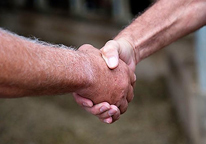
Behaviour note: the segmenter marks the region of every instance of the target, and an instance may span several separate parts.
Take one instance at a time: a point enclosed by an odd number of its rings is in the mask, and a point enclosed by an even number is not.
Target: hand
[[[119,62],[119,66],[115,69],[113,70],[109,70],[101,56],[101,52],[90,45],[84,45],[78,49],[80,51],[87,55],[87,57],[90,61],[91,69],[93,72],[93,74],[91,78],[92,80],[91,84],[86,88],[79,90],[75,93],[82,97],[90,99],[96,104],[102,102],[106,101],[117,106],[122,114],[126,111],[128,104],[133,98],[133,86],[135,82],[135,76],[133,72],[129,69],[125,63],[120,60]]]
[[[118,59],[120,59],[126,63],[133,72],[135,71],[135,67],[137,63],[138,59],[136,59],[137,56],[135,54],[134,48],[127,40],[123,39],[120,39],[116,40],[112,40],[108,41],[105,45],[101,50],[102,52],[102,56],[110,69],[114,69],[117,68],[118,65],[120,60]]]
[[[92,104],[94,103],[90,100],[82,97],[77,94],[74,93],[73,96],[75,100],[77,103],[78,104],[84,109],[88,112],[98,117],[100,120],[101,121],[105,123],[110,124],[114,122],[120,118],[120,112],[118,108],[114,105],[110,105],[109,103],[105,102],[100,103],[95,105]]]

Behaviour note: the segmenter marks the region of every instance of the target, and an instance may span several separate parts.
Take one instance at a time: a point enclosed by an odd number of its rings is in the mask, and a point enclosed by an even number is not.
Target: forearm
[[[89,62],[80,52],[68,49],[60,48],[53,46],[45,45],[37,43],[9,33],[4,31],[0,29],[0,97],[19,97],[33,95],[38,95],[59,94],[64,93],[73,92],[83,87],[86,87],[89,82],[91,73],[90,75],[91,70],[88,70],[89,66]]]
[[[179,38],[184,36],[198,29],[206,24],[206,0],[176,0],[172,1],[164,0],[160,0],[150,8],[143,14],[136,19],[115,38],[115,40],[122,39],[122,38],[128,41],[132,45],[135,50],[136,58],[137,62],[138,62],[148,56],[160,49],[171,43]]]

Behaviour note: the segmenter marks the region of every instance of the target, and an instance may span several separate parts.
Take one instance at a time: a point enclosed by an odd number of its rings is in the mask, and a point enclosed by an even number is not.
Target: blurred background
[[[195,92],[196,78],[195,58],[194,45],[194,33],[169,46],[165,49],[144,60],[138,64],[136,69],[137,81],[135,89],[135,98],[130,104],[126,113],[121,116],[120,120],[111,125],[103,124],[95,117],[82,110],[75,102],[70,94],[66,95],[11,99],[0,99],[0,143],[3,144],[99,144],[109,143],[122,144],[182,144],[195,143],[199,135],[199,120],[196,116],[197,113],[196,108],[197,103],[194,98],[190,99]],[[78,48],[80,46],[86,43],[91,44],[100,49],[106,42],[114,37],[122,29],[130,23],[134,17],[138,16],[154,2],[149,0],[55,0],[0,0],[0,27],[26,37],[35,37],[40,40],[55,44],[62,44]]]

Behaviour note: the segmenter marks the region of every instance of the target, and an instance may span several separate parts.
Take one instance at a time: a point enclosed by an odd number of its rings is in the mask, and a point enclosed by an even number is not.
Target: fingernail
[[[88,107],[89,107],[91,106],[87,103],[83,103],[83,106]]]
[[[109,110],[108,114],[110,115],[108,116],[112,116],[117,112],[115,110]]]
[[[116,67],[118,63],[118,62],[117,58],[113,57],[112,57],[110,58],[109,58],[108,62],[110,67]]]
[[[105,123],[110,124],[111,122],[110,123],[109,119],[105,119],[104,121]]]
[[[103,105],[100,109],[100,112],[104,112],[109,109],[108,107],[104,106]]]

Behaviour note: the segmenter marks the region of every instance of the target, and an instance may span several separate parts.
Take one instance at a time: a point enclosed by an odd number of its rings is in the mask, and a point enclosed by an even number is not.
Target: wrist
[[[36,63],[40,63],[41,70],[39,73],[39,75],[34,83],[36,85],[34,89],[37,93],[37,95],[58,94],[62,94],[67,93],[74,92],[84,87],[87,87],[90,83],[90,74],[89,67],[87,61],[88,61],[84,54],[80,53],[80,52],[69,49],[55,48],[47,47],[47,46],[43,49],[45,50],[42,55],[43,59],[41,61],[43,62],[38,62]]]
[[[92,65],[94,65],[94,60],[92,63],[92,60],[89,55],[88,55],[84,52],[82,52],[78,50],[77,52],[76,50],[77,58],[76,60],[75,58],[75,63],[76,63],[74,67],[76,67],[77,71],[76,72],[76,83],[78,84],[75,90],[73,91],[76,92],[77,92],[87,88],[91,86],[94,80],[94,67],[96,67]]]

